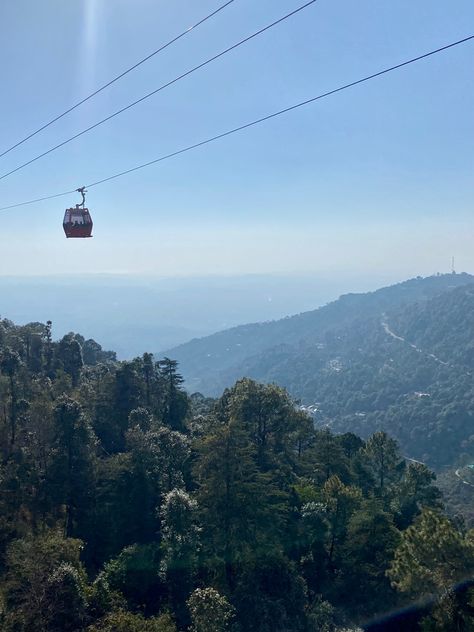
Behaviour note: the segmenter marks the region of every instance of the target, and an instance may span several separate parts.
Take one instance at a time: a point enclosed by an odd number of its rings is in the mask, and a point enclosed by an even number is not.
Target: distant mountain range
[[[216,396],[242,376],[246,376],[265,382],[274,382],[287,388],[313,415],[318,424],[327,425],[338,431],[352,431],[365,436],[378,429],[386,429],[400,441],[407,455],[438,467],[456,462],[462,452],[474,451],[474,277],[464,273],[417,278],[365,294],[348,294],[321,308],[277,321],[236,327],[168,350],[165,354],[178,360],[189,390]]]

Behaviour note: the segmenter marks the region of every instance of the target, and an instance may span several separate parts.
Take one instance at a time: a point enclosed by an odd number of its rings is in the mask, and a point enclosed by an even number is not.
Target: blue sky
[[[96,225],[93,240],[65,240],[61,226],[64,207],[79,200],[63,198],[0,213],[0,275],[107,272],[167,275],[292,272],[369,274],[375,270],[398,278],[448,269],[453,254],[459,268],[474,272],[473,166],[474,160],[474,46],[472,42],[221,141],[91,190],[87,201]],[[474,7],[472,0],[321,0],[303,12],[135,108],[0,183],[0,206],[68,189],[105,177],[473,33]],[[2,150],[217,7],[224,0],[18,0],[0,3],[0,49],[2,61],[1,138]],[[2,174],[302,4],[303,0],[237,0],[215,18],[37,137],[0,159]]]

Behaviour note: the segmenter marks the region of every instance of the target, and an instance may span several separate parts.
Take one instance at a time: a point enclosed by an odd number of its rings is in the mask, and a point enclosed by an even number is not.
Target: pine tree
[[[185,431],[185,421],[189,408],[189,402],[186,393],[181,389],[184,379],[177,371],[178,362],[165,358],[158,363],[161,379],[163,384],[164,402],[163,400],[162,422],[173,430],[181,431]]]
[[[474,569],[474,543],[469,535],[464,537],[453,525],[447,517],[431,509],[425,508],[412,525],[402,533],[400,545],[396,549],[394,559],[388,572],[393,585],[399,590],[417,596],[449,593],[451,589],[457,582],[470,576]]]
[[[254,556],[264,551],[273,549],[283,528],[284,516],[280,494],[267,475],[259,471],[257,464],[257,448],[243,428],[235,421],[217,428],[213,434],[204,438],[198,447],[199,453],[195,473],[199,485],[198,494],[198,503],[201,510],[201,520],[203,528],[203,542],[210,560],[214,559],[219,573],[219,565],[230,588],[234,587],[236,566],[244,561],[248,555]]]
[[[94,464],[96,439],[89,422],[82,412],[78,403],[67,397],[63,397],[57,403],[54,409],[53,424],[54,438],[52,447],[50,468],[48,472],[49,490],[54,503],[65,504],[65,522],[64,533],[68,537],[81,532],[89,522],[93,505],[93,498]]]

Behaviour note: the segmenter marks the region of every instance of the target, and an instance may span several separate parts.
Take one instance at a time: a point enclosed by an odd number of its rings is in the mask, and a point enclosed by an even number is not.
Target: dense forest
[[[122,363],[94,342],[72,333],[53,342],[51,322],[21,327],[3,319],[0,323],[0,619],[4,632],[275,632],[331,632],[369,626],[388,613],[418,603],[413,621],[395,629],[438,631],[474,629],[474,593],[466,582],[474,568],[474,535],[459,518],[448,518],[434,474],[424,464],[404,459],[396,441],[382,430],[365,437],[319,429],[282,388],[242,379],[215,400],[185,393],[176,362],[147,355]]]

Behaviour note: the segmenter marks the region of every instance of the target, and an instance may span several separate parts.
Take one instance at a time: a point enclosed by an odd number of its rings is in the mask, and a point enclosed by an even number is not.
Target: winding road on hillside
[[[403,337],[393,332],[388,323],[385,314],[383,314],[381,324],[383,328],[387,335],[406,344],[419,353],[431,358],[440,364],[446,366],[450,366],[454,368],[454,365],[450,365],[449,363],[442,360],[433,353],[426,352],[420,348],[416,345],[408,341]]]
[[[442,365],[457,369],[459,370],[461,367],[456,366],[442,360],[432,353],[426,352],[414,344],[409,342],[403,337],[395,333],[390,327],[387,321],[385,312],[382,316],[381,325],[387,335],[410,346],[413,350],[430,358]],[[461,468],[457,468],[454,473],[457,478],[464,484],[474,488],[474,484],[464,479],[461,473]],[[425,464],[409,457],[403,457],[406,459],[413,462]],[[465,375],[472,376],[472,373],[462,369]]]
[[[461,469],[463,468],[459,468],[455,470],[455,476],[463,483],[471,487],[474,487],[474,484],[464,479],[461,474]]]
[[[387,321],[386,313],[383,313],[382,316],[381,325],[387,335],[397,340],[402,342],[410,347],[415,351],[425,356],[430,358],[439,364],[451,368],[462,371],[466,375],[472,377],[472,372],[466,371],[464,367],[460,367],[459,365],[455,365],[442,360],[439,357],[432,353],[425,351],[416,345],[408,341],[403,337],[395,333],[390,327]]]
[[[457,468],[454,472],[455,476],[464,484],[469,486],[470,487],[474,487],[474,484],[464,479],[461,473],[461,468]],[[425,463],[416,459],[406,456],[402,457],[408,461],[422,465],[424,465],[428,467]]]

